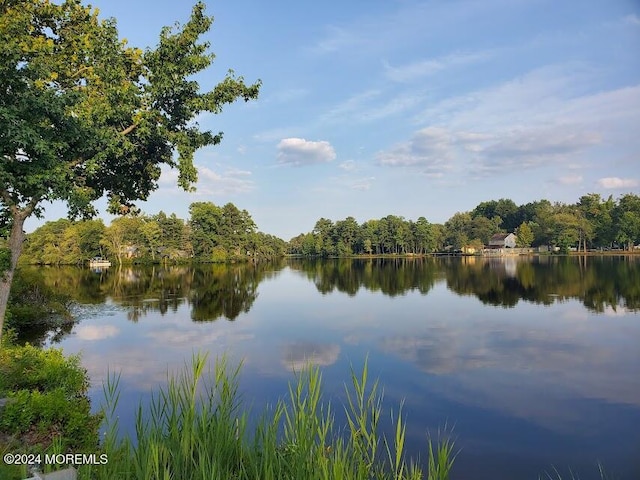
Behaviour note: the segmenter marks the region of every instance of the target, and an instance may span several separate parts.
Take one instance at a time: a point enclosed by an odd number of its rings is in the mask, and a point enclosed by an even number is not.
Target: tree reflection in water
[[[176,312],[185,302],[189,305],[193,322],[214,321],[222,317],[232,320],[249,311],[258,297],[258,284],[282,270],[285,265],[309,279],[323,295],[336,291],[353,296],[362,288],[393,297],[415,291],[425,295],[439,282],[445,282],[448,289],[459,295],[475,296],[484,304],[513,308],[520,300],[545,305],[568,299],[579,299],[588,310],[599,313],[610,311],[640,311],[640,256],[514,257],[495,257],[364,259],[292,259],[254,264],[147,267],[131,266],[98,271],[76,268],[37,268],[37,275],[28,275],[55,291],[69,296],[79,304],[100,304],[111,302],[128,310],[128,318],[136,323],[149,311]]]
[[[550,256],[530,257],[506,256],[502,257],[471,257],[372,259],[297,260],[290,262],[291,268],[303,272],[316,286],[319,292],[326,294],[335,290],[354,296],[361,287],[391,296],[403,295],[413,290],[426,295],[436,283],[444,279],[448,288],[459,295],[473,295],[485,304],[507,307],[513,307],[521,300],[546,305],[567,299],[580,299],[588,310],[601,313],[608,309],[636,311],[640,309],[640,256],[634,256]]]

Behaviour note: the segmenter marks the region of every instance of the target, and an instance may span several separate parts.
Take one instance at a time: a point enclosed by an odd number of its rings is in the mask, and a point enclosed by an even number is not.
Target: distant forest
[[[106,257],[117,263],[152,263],[190,261],[223,263],[237,261],[262,260],[283,256],[286,252],[287,242],[274,236],[259,232],[249,213],[229,203],[221,207],[209,202],[197,202],[191,204],[189,209],[190,217],[188,221],[178,218],[174,213],[168,216],[162,212],[151,216],[133,213],[114,219],[108,227],[100,220],[73,221],[62,219],[46,223],[28,236],[20,262],[30,264],[79,264],[95,257]]]
[[[352,216],[335,222],[325,218],[318,219],[312,232],[299,234],[288,242],[274,236],[259,232],[249,213],[229,203],[221,207],[209,202],[198,202],[190,204],[188,221],[162,212],[151,216],[133,213],[113,220],[107,228],[101,220],[73,221],[65,219],[49,222],[28,235],[21,262],[33,264],[78,264],[96,256],[107,257],[118,263],[133,262],[157,263],[167,261],[223,262],[264,260],[289,254],[309,256],[332,256],[402,254],[424,254],[442,251],[459,251],[467,247],[480,248],[496,233],[516,233],[520,247],[541,246],[558,247],[561,251],[618,248],[631,251],[640,241],[640,195],[626,194],[615,200],[611,197],[603,198],[598,193],[581,196],[575,204],[553,203],[545,199],[517,206],[510,198],[482,202],[469,212],[457,212],[443,224],[430,223],[424,216],[415,221],[392,215],[359,223]]]
[[[301,234],[290,240],[288,249],[290,253],[313,256],[344,256],[354,254],[420,254],[442,251],[460,251],[466,247],[481,248],[489,243],[489,239],[496,233],[515,233],[518,237],[518,246],[523,247],[547,245],[565,252],[572,248],[580,250],[607,248],[622,248],[630,251],[640,240],[640,196],[629,194],[623,195],[617,201],[610,197],[604,200],[598,193],[581,196],[576,204],[552,203],[546,199],[518,206],[511,199],[504,199],[482,202],[469,212],[458,212],[442,225],[431,223],[423,216],[414,221],[392,215],[358,224],[352,216],[336,222],[323,218],[317,221],[312,232]]]

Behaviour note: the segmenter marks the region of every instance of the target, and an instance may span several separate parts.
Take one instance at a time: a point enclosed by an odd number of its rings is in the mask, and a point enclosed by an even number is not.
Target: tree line
[[[346,256],[356,254],[422,254],[441,251],[459,251],[469,247],[477,249],[487,245],[494,234],[513,232],[518,236],[518,247],[531,247],[546,246],[564,251],[574,248],[579,251],[614,248],[630,250],[640,242],[640,196],[628,193],[615,200],[611,196],[604,198],[599,194],[591,193],[580,197],[576,203],[570,204],[541,200],[519,205],[509,199],[501,199],[482,202],[470,211],[456,213],[443,224],[431,223],[424,217],[420,217],[415,221],[392,215],[359,223],[352,217],[334,222],[325,218],[319,219],[311,232],[301,234],[291,239],[288,246],[288,253],[309,256]]]
[[[275,236],[259,232],[249,212],[238,209],[232,202],[220,207],[208,201],[191,203],[187,221],[163,212],[153,215],[131,213],[113,220],[107,228],[101,220],[72,221],[64,219],[46,223],[27,237],[21,262],[33,264],[80,264],[95,256],[108,257],[119,264],[129,262],[159,263],[169,261],[223,262],[267,259],[289,254],[309,256],[334,256],[400,254],[424,254],[443,251],[459,251],[468,247],[483,248],[495,233],[517,233],[519,247],[548,246],[562,251],[619,248],[631,251],[640,241],[640,196],[628,193],[615,200],[594,193],[582,196],[574,205],[540,200],[518,206],[510,198],[482,202],[470,211],[456,213],[443,224],[431,223],[423,216],[414,221],[393,215],[358,223],[353,216],[334,222],[325,218],[319,219],[311,232],[298,235],[287,242]]]
[[[27,236],[21,262],[29,264],[70,265],[83,263],[94,257],[107,257],[119,264],[130,262],[154,263],[187,261],[208,262],[254,261],[283,256],[286,250],[286,242],[274,236],[259,232],[248,211],[237,208],[232,202],[220,207],[210,202],[197,202],[190,205],[188,222],[172,214],[168,216],[163,212],[153,215],[138,214],[133,212],[113,220],[109,226],[105,226],[102,220],[73,221],[65,219],[48,222]]]

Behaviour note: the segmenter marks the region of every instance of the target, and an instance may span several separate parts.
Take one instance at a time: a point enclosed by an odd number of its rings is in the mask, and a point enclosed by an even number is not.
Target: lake
[[[451,426],[460,452],[453,469],[453,479],[535,479],[555,468],[569,479],[569,469],[582,479],[599,478],[598,462],[616,479],[640,479],[640,257],[536,257],[315,260],[288,259],[273,264],[188,267],[112,267],[103,272],[69,268],[41,268],[43,281],[74,296],[79,323],[55,340],[69,354],[79,352],[92,380],[91,397],[95,408],[102,402],[102,384],[109,371],[121,372],[120,423],[130,432],[137,403],[166,382],[167,374],[189,362],[194,351],[209,352],[211,360],[225,353],[232,364],[242,361],[241,388],[244,399],[255,411],[287,394],[287,384],[307,362],[322,367],[325,395],[339,414],[351,368],[358,372],[368,357],[369,375],[380,379],[388,408],[404,403],[410,453],[425,456],[427,433]]]

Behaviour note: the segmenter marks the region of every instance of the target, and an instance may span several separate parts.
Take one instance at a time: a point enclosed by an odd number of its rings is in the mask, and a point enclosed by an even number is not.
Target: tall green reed
[[[105,413],[107,427],[102,446],[109,459],[108,465],[80,468],[80,479],[173,479],[205,480],[216,479],[308,479],[312,480],[347,479],[361,480],[448,479],[454,457],[452,440],[429,442],[428,455],[428,473],[425,477],[416,460],[407,461],[405,453],[406,420],[403,415],[401,404],[397,413],[390,412],[395,434],[388,438],[379,432],[383,409],[383,396],[377,381],[369,382],[366,361],[360,376],[351,371],[351,386],[345,386],[346,400],[343,406],[347,425],[337,427],[332,404],[322,398],[322,375],[318,367],[305,368],[290,384],[287,397],[268,407],[259,416],[252,432],[247,431],[249,411],[243,407],[238,389],[241,366],[230,368],[225,358],[217,359],[212,374],[206,375],[207,355],[194,354],[191,363],[180,373],[169,377],[166,387],[153,394],[149,406],[139,405],[136,416],[135,438],[120,437],[116,409],[119,399],[119,377],[110,374],[104,388],[106,400]]]

